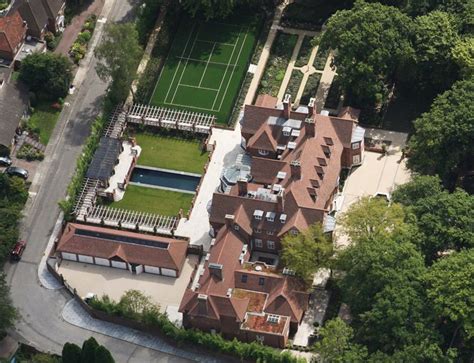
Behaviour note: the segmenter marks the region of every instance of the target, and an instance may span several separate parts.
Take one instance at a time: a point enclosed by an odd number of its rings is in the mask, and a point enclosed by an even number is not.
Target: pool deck
[[[159,168],[141,165],[137,165],[134,167],[138,168],[152,170],[158,171],[175,174],[183,175],[201,178],[202,176],[202,174],[193,173],[176,170],[170,169]]]
[[[179,189],[166,187],[143,183],[133,182],[129,182],[128,184],[142,187],[158,189],[166,190],[176,192],[190,194],[195,194],[195,191],[190,191],[183,189]]]

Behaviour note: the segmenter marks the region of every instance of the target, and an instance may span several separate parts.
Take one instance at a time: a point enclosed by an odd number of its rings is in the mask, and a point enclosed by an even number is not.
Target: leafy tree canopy
[[[425,113],[414,122],[415,132],[409,141],[409,153],[408,166],[413,170],[423,174],[440,175],[445,185],[451,189],[467,174],[474,168],[472,155],[474,155],[474,78],[456,82],[451,89],[438,96],[433,103],[429,112]]]
[[[0,274],[0,335],[7,329],[13,326],[15,321],[18,316],[16,309],[14,307],[10,297],[10,291],[9,287],[6,282],[4,274]]]
[[[468,36],[463,39],[457,41],[457,42],[452,50],[452,57],[459,67],[463,76],[467,78],[474,76],[474,36]]]
[[[114,104],[122,102],[126,99],[130,89],[130,86],[135,77],[136,71],[142,55],[142,49],[139,44],[138,37],[138,33],[135,27],[132,23],[127,23],[123,24],[110,24],[106,26],[102,40],[98,47],[95,50],[95,54],[99,61],[96,67],[97,75],[105,81],[112,80],[108,90],[110,101]]]
[[[62,361],[66,363],[80,363],[81,359],[81,351],[82,351],[80,347],[73,343],[66,342],[63,347],[62,352]]]
[[[95,338],[91,337],[85,341],[84,342],[82,347],[81,356],[81,363],[88,363],[95,362],[95,353],[99,345]]]
[[[224,18],[230,15],[236,5],[240,1],[236,0],[182,0],[181,3],[185,9],[193,16],[199,13],[203,14],[207,19],[220,18]]]
[[[321,48],[335,48],[334,64],[337,68],[341,83],[350,103],[357,107],[366,107],[383,101],[388,93],[388,87],[403,64],[408,60],[413,58],[413,51],[410,39],[412,32],[412,20],[396,8],[378,3],[368,3],[357,0],[353,8],[336,12],[328,21],[324,34],[321,40]]]
[[[327,266],[329,258],[333,255],[333,243],[327,239],[320,224],[314,224],[305,231],[296,235],[288,234],[283,238],[282,243],[283,247],[282,252],[282,259],[287,266],[294,271],[299,276],[308,281],[314,273],[321,267]]]
[[[34,53],[25,57],[21,65],[19,75],[19,79],[26,84],[31,91],[38,94],[42,94],[52,99],[56,99],[67,95],[72,78],[72,65],[68,58],[62,55],[47,52],[45,53]]]

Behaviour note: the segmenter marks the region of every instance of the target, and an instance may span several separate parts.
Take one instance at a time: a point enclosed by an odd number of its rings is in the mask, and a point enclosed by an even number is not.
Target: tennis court
[[[248,66],[248,62],[254,47],[256,32],[256,23],[252,19],[242,20],[238,22],[214,22],[198,23],[188,19],[182,21],[152,96],[150,104],[212,114],[216,116],[219,123],[226,123]]]

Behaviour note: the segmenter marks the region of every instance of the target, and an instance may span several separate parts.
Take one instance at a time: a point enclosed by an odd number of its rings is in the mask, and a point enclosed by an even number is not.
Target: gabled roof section
[[[272,137],[270,126],[266,125],[261,127],[257,133],[249,139],[247,147],[258,149],[270,151],[276,151],[277,143],[273,136]]]
[[[23,40],[25,36],[26,30],[26,26],[23,21],[18,11],[15,11],[6,16],[0,16],[0,51],[2,51],[13,54],[15,50],[18,46]]]

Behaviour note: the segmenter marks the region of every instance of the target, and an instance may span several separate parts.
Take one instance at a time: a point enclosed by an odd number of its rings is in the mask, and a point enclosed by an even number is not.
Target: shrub
[[[44,154],[43,152],[38,150],[32,146],[28,144],[23,144],[19,151],[17,153],[17,157],[20,159],[25,159],[28,161],[39,160],[43,160],[44,158]]]
[[[78,34],[78,36],[76,40],[79,44],[85,45],[90,41],[91,37],[92,36],[90,31],[86,30]]]

